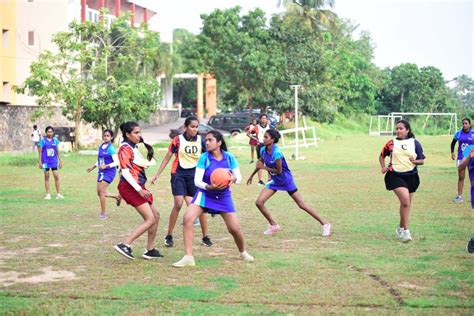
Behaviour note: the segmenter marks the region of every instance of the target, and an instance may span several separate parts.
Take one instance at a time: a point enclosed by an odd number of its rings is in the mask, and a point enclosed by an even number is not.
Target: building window
[[[9,82],[3,82],[3,100],[1,101],[10,102],[10,99],[11,87]]]
[[[30,46],[34,46],[35,44],[35,35],[34,31],[28,31],[28,45]]]
[[[9,46],[9,34],[10,34],[9,30],[5,29],[2,29],[2,47],[4,48],[8,48]]]

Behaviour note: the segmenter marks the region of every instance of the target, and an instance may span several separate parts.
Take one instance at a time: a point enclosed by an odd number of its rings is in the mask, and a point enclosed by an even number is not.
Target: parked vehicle
[[[195,112],[193,110],[189,109],[182,109],[181,112],[181,118],[186,118],[192,116],[196,116]]]
[[[200,123],[198,127],[198,134],[204,137],[208,132],[212,130],[216,130],[220,132],[224,137],[228,137],[231,135],[228,131],[216,129],[211,126],[208,125],[203,123]],[[184,129],[184,125],[176,129],[170,129],[170,132],[169,137],[172,139],[176,136],[183,133],[185,128]]]
[[[239,133],[244,132],[246,127],[251,120],[251,115],[244,113],[238,114],[220,114],[212,116],[209,120],[208,125],[214,128],[224,130],[230,132],[234,136]]]

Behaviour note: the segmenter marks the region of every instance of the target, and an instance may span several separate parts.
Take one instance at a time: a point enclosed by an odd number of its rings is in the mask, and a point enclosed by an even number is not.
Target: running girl
[[[184,236],[185,256],[172,266],[177,267],[196,266],[192,252],[192,241],[194,236],[193,221],[204,212],[221,215],[226,225],[229,232],[233,237],[238,249],[240,253],[240,258],[249,262],[253,262],[254,258],[245,251],[244,239],[237,218],[231,192],[229,187],[216,185],[211,184],[210,178],[213,171],[218,168],[224,168],[232,172],[232,183],[239,183],[242,179],[238,163],[233,154],[229,153],[222,135],[216,131],[210,131],[206,136],[206,152],[201,155],[197,164],[194,181],[198,189],[191,203],[188,207],[184,216]]]
[[[40,169],[43,169],[45,178],[45,184],[46,196],[43,198],[47,200],[51,199],[51,195],[50,186],[49,182],[50,170],[52,171],[55,183],[56,193],[56,199],[64,199],[64,196],[60,192],[60,185],[58,172],[58,168],[61,169],[62,167],[62,163],[59,152],[58,147],[60,143],[58,139],[54,135],[54,128],[51,126],[47,126],[45,130],[46,136],[42,138],[38,145],[39,160],[38,163]]]
[[[256,201],[256,206],[267,220],[269,224],[268,229],[264,231],[264,234],[269,235],[273,234],[282,229],[273,218],[264,204],[278,191],[286,191],[301,209],[305,211],[322,225],[322,236],[326,237],[330,236],[331,230],[331,225],[325,220],[321,218],[315,209],[305,203],[295,184],[292,174],[287,164],[284,156],[280,149],[275,145],[279,140],[281,136],[279,132],[270,128],[264,135],[264,147],[262,147],[260,154],[260,158],[257,162],[256,168],[247,181],[248,186],[252,183],[253,176],[260,170],[265,170],[269,172],[271,179],[264,187]]]
[[[454,203],[458,203],[463,202],[462,192],[463,192],[465,176],[466,167],[460,168],[459,167],[461,159],[463,159],[463,150],[468,146],[474,143],[473,133],[471,129],[471,122],[469,118],[463,118],[462,123],[462,129],[458,130],[454,135],[454,137],[451,143],[451,156],[453,160],[456,160],[456,167],[458,167],[458,186],[457,184],[458,194],[453,200]],[[457,154],[457,159],[454,151],[456,142],[459,142]]]
[[[116,168],[119,164],[119,162],[116,148],[112,145],[113,133],[111,130],[107,129],[103,131],[103,142],[98,149],[98,159],[95,164],[87,169],[89,173],[97,167],[98,167],[97,191],[99,198],[101,210],[99,218],[104,220],[108,218],[106,210],[106,199],[107,197],[116,199],[117,206],[121,201],[120,195],[114,195],[105,191],[114,180],[116,173]]]
[[[170,215],[167,234],[164,241],[165,246],[170,247],[174,246],[173,237],[173,231],[184,200],[188,206],[197,190],[194,181],[195,170],[199,157],[204,150],[205,146],[205,142],[198,133],[199,120],[195,117],[187,117],[184,123],[185,129],[183,134],[175,137],[168,148],[168,152],[162,161],[158,171],[151,181],[152,185],[156,182],[173,155],[175,157],[171,170],[171,187],[174,198],[174,205]],[[208,235],[207,228],[207,221],[205,213],[199,217],[203,235],[201,244],[206,246],[211,247],[212,243]]]
[[[146,232],[147,232],[147,242],[146,249],[142,256],[144,259],[155,259],[163,256],[154,247],[159,218],[159,213],[153,203],[153,195],[144,187],[147,180],[144,169],[156,163],[153,157],[153,148],[142,140],[140,126],[134,122],[127,122],[120,126],[124,140],[120,146],[118,154],[121,173],[118,189],[121,196],[126,202],[134,207],[144,220],[139,226],[134,229],[124,242],[116,245],[115,250],[124,256],[130,259],[136,259],[132,254],[131,245],[133,241]],[[137,147],[138,143],[143,143],[147,149],[148,153],[146,159],[142,157]]]
[[[416,140],[409,123],[405,120],[399,120],[396,125],[396,138],[388,141],[383,148],[379,158],[382,174],[385,174],[385,184],[387,190],[393,190],[400,202],[400,222],[399,226],[396,230],[397,237],[404,242],[412,241],[412,238],[409,229],[409,218],[411,205],[414,193],[416,192],[420,182],[417,169],[417,165],[423,165],[425,158],[421,144]],[[385,157],[390,156],[390,162],[387,168],[385,165]]]

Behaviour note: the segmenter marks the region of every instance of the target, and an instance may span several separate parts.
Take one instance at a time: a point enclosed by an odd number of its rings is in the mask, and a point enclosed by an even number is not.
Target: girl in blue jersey
[[[39,168],[44,170],[46,195],[44,199],[50,200],[51,198],[50,186],[49,182],[50,170],[52,171],[55,183],[55,186],[57,194],[56,199],[64,199],[64,196],[60,192],[60,185],[58,173],[58,168],[62,168],[62,163],[59,152],[58,147],[60,143],[58,139],[54,135],[54,128],[51,126],[47,126],[45,130],[46,136],[42,138],[38,145],[39,161],[38,160]]]
[[[456,160],[456,167],[458,167],[458,192],[457,196],[453,200],[453,202],[458,203],[463,202],[462,192],[463,192],[465,176],[466,167],[459,168],[460,162],[463,157],[463,151],[468,145],[474,144],[473,133],[471,127],[471,122],[469,118],[463,118],[462,123],[462,129],[458,130],[454,135],[454,137],[451,143],[451,156],[453,160]],[[456,142],[458,143],[457,159],[454,151]]]
[[[106,210],[106,199],[107,197],[116,199],[117,205],[119,205],[121,201],[120,195],[114,195],[106,191],[107,187],[113,182],[116,174],[116,168],[119,164],[119,162],[116,148],[112,145],[113,132],[107,128],[103,133],[103,142],[98,149],[98,159],[95,164],[87,169],[89,173],[98,166],[97,192],[100,201],[101,211],[99,218],[102,219],[107,219],[108,217]]]
[[[173,264],[174,267],[179,267],[194,266],[195,262],[192,252],[192,242],[194,235],[193,222],[204,212],[221,215],[240,252],[240,258],[249,262],[253,262],[254,258],[245,251],[244,239],[237,218],[231,192],[229,187],[224,185],[216,185],[211,183],[210,178],[213,171],[218,168],[224,168],[231,171],[232,175],[231,179],[232,183],[239,183],[242,179],[238,163],[234,155],[228,152],[222,134],[216,131],[211,131],[206,135],[205,142],[206,152],[201,155],[197,163],[194,180],[195,184],[198,189],[191,203],[188,207],[184,216],[184,225],[183,229],[184,235],[185,256],[179,261]]]
[[[263,142],[265,146],[261,148],[260,157],[255,170],[248,179],[247,184],[251,185],[253,176],[261,169],[268,171],[272,179],[267,183],[257,199],[256,206],[269,223],[268,229],[264,231],[264,234],[269,235],[273,234],[282,229],[273,218],[265,205],[266,201],[270,199],[277,191],[286,191],[301,209],[305,211],[315,219],[322,225],[322,236],[326,237],[330,236],[331,230],[331,225],[319,216],[315,209],[305,203],[295,184],[292,174],[287,164],[284,156],[280,149],[275,145],[279,140],[281,136],[279,132],[272,129],[265,131]]]
[[[465,170],[468,166],[471,185],[470,194],[471,192],[471,206],[473,210],[474,208],[474,145],[468,145],[462,152],[462,158],[459,163],[458,170]]]

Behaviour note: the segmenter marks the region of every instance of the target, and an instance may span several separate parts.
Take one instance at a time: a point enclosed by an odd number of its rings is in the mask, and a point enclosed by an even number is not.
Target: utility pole
[[[289,86],[293,89],[294,89],[294,94],[295,114],[295,128],[296,132],[295,139],[296,144],[295,145],[295,151],[294,158],[295,160],[299,160],[299,150],[298,146],[299,142],[299,132],[298,127],[299,129],[298,120],[298,89],[302,86],[300,85],[293,85]]]

